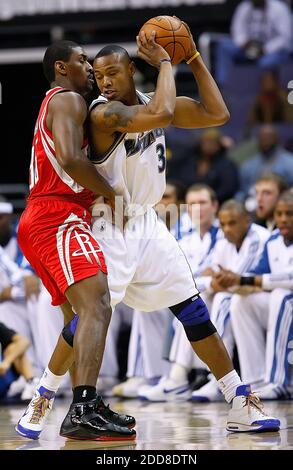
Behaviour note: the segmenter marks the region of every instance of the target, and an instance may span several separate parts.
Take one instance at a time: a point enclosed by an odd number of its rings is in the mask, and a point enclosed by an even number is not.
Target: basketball
[[[156,32],[156,42],[162,46],[168,53],[171,59],[173,65],[178,64],[184,60],[190,46],[190,38],[189,33],[185,25],[180,19],[169,16],[158,16],[148,20],[141,28],[145,33],[147,37],[154,31]]]

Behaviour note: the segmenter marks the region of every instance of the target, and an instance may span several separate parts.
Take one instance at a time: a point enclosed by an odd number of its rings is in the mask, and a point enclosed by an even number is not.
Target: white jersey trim
[[[44,120],[50,100],[56,94],[63,90],[59,89],[52,94],[50,98],[47,102],[45,106],[42,114],[39,120],[39,128],[42,142],[46,155],[55,171],[61,180],[76,193],[82,192],[85,188],[81,186],[66,173],[59,164],[53,152],[56,153],[54,143],[53,141],[47,133],[44,127]]]
[[[96,158],[90,158],[91,161],[95,164],[101,164],[105,162],[113,153],[124,139],[127,134],[128,133],[122,133],[121,135],[117,137],[117,138],[110,147],[106,153],[99,158],[95,159]],[[102,95],[99,96],[99,97],[92,102],[89,108],[89,112],[93,110],[97,105],[102,104],[109,102],[109,100]],[[137,95],[142,104],[146,104],[150,101],[151,97],[148,95],[136,90]]]

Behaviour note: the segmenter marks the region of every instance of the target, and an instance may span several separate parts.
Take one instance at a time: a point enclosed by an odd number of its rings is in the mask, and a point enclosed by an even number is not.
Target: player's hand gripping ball
[[[166,50],[170,57],[173,65],[178,64],[184,60],[189,59],[196,49],[188,27],[179,18],[170,16],[157,16],[149,20],[141,27],[140,31],[144,31],[147,37],[151,36],[152,30],[156,32],[155,41],[159,44]]]

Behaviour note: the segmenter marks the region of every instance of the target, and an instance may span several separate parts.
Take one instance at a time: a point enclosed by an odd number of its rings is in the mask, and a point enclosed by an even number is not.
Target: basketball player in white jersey
[[[184,97],[175,98],[175,87],[170,81],[165,91],[174,97],[175,110],[167,117],[159,112],[154,112],[154,104],[160,99],[156,91],[151,97],[136,90],[133,78],[135,68],[126,51],[118,46],[107,46],[98,53],[94,61],[93,70],[101,95],[90,107],[90,124],[92,149],[91,158],[104,178],[112,185],[116,193],[122,195],[126,204],[126,213],[130,218],[124,231],[116,227],[113,237],[106,237],[112,221],[105,217],[97,217],[93,225],[93,232],[106,255],[110,273],[109,286],[113,305],[123,299],[129,306],[145,311],[169,307],[174,315],[182,322],[187,336],[195,352],[212,370],[227,401],[233,403],[226,428],[231,431],[243,431],[271,429],[279,429],[279,421],[263,414],[249,386],[243,385],[235,370],[223,343],[209,317],[209,313],[196,288],[190,268],[176,241],[157,217],[153,207],[161,198],[165,188],[165,145],[163,127],[172,124],[179,127],[197,128],[223,124],[228,119],[228,112],[217,86],[204,64],[190,35],[190,48],[187,52],[186,57],[198,85],[201,103]],[[148,39],[142,31],[138,39],[140,57],[157,67],[171,67],[166,60],[155,62],[151,56]]]
[[[92,148],[92,160],[96,162],[100,173],[119,195],[123,196],[129,220],[124,230],[116,226],[110,239],[105,233],[111,233],[111,220],[103,217],[98,217],[93,226],[93,232],[105,253],[111,276],[108,280],[113,306],[122,299],[130,306],[146,311],[169,307],[173,313],[182,323],[193,349],[214,374],[227,401],[232,403],[227,424],[228,431],[241,432],[255,430],[279,430],[280,421],[264,414],[256,396],[252,394],[250,386],[243,384],[235,370],[223,343],[210,319],[206,306],[200,297],[188,264],[182,252],[164,224],[159,221],[152,207],[161,199],[165,186],[165,142],[162,128],[170,124],[192,128],[219,125],[227,121],[229,114],[217,86],[203,62],[191,36],[189,49],[186,53],[186,58],[197,82],[202,102],[198,102],[184,97],[176,99],[176,93],[174,79],[166,75],[159,74],[156,91],[152,98],[136,91],[133,78],[135,68],[126,51],[118,46],[108,46],[97,54],[93,68],[97,84],[101,92],[101,98],[91,106],[90,121]],[[158,46],[154,43],[155,33],[148,40],[142,31],[138,38],[139,56],[160,69],[171,70],[171,59],[153,54]],[[68,328],[68,344],[73,340],[74,328]],[[158,93],[158,88],[163,89],[165,93]]]
[[[4,323],[9,328],[16,331],[28,339],[29,344],[28,357],[33,366],[33,374],[25,381],[23,375],[13,382],[9,390],[9,396],[21,394],[21,400],[28,400],[32,398],[35,387],[38,381],[35,377],[38,371],[38,362],[36,354],[36,346],[35,342],[36,334],[36,327],[29,313],[28,306],[28,302],[29,298],[32,293],[30,289],[30,283],[26,284],[25,279],[31,276],[31,271],[21,268],[10,258],[5,250],[0,245],[0,322]]]
[[[222,205],[219,214],[219,219],[221,228],[224,234],[224,238],[217,243],[212,255],[210,267],[212,271],[212,276],[200,277],[199,282],[202,291],[206,289],[204,296],[208,297],[212,303],[211,308],[211,317],[230,355],[232,356],[235,342],[230,319],[230,306],[233,293],[227,288],[221,285],[221,271],[232,270],[240,275],[256,266],[261,256],[264,246],[271,233],[265,228],[251,222],[248,214],[243,204],[234,200],[229,200]],[[220,401],[222,397],[220,393],[215,380],[211,379],[209,383],[192,393],[191,399],[195,401]]]
[[[126,398],[134,398],[141,394],[142,387],[147,388],[153,384],[157,383],[158,379],[167,373],[169,365],[163,358],[164,354],[163,351],[165,344],[168,349],[172,328],[173,316],[168,308],[146,313],[134,308],[128,352],[127,376],[127,380],[115,386],[112,391],[114,395]],[[185,234],[193,231],[191,220],[186,211],[180,211],[180,204],[184,199],[184,189],[181,184],[175,181],[168,181],[162,199],[155,208],[158,215],[165,223],[168,229],[177,240],[183,239]]]
[[[52,297],[52,305],[60,305],[67,321],[72,319],[63,330],[54,352],[37,388],[35,396],[18,422],[16,430],[23,436],[37,440],[42,431],[56,393],[69,367],[75,362],[74,381],[74,401],[61,427],[60,434],[83,439],[135,439],[135,431],[131,429],[135,424],[135,418],[112,412],[96,394],[96,382],[101,363],[106,334],[111,314],[106,276],[107,270],[102,251],[89,229],[90,211],[94,195],[104,196],[113,208],[115,201],[115,191],[95,170],[94,166],[87,160],[83,150],[88,142],[84,133],[87,114],[84,98],[92,89],[92,69],[82,48],[75,43],[63,41],[47,48],[43,62],[44,70],[51,87],[42,103],[36,125],[33,143],[31,167],[31,189],[28,206],[21,218],[19,233],[20,244],[27,258],[41,278]],[[157,98],[153,101],[152,113],[167,123],[173,115],[175,103],[175,83],[168,53],[152,39],[146,48],[154,62],[161,63],[157,89]],[[78,414],[78,419],[72,420],[72,416]],[[87,337],[86,341],[80,340],[83,335]],[[100,420],[103,413],[103,424]]]
[[[259,292],[244,296],[234,295],[231,305],[231,318],[239,355],[240,366],[243,379],[253,381],[262,380],[267,384],[258,390],[261,399],[270,400],[287,399],[292,398],[292,358],[293,324],[293,197],[292,192],[288,191],[280,196],[275,212],[275,219],[278,229],[273,232],[264,249],[259,263],[253,271],[246,276],[235,278],[232,284],[240,284]]]

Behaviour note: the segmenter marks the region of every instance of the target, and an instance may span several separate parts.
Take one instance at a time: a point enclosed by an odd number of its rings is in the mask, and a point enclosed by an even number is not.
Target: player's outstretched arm
[[[203,61],[200,55],[196,56],[197,49],[191,33],[190,34],[190,48],[186,56],[186,62],[194,56],[196,57],[190,62],[190,66],[195,79],[197,83],[200,96],[200,102],[187,97],[177,97],[174,118],[171,124],[177,127],[188,128],[200,128],[224,125],[229,119],[230,115],[225,103],[216,83]],[[190,32],[189,27],[185,24]]]
[[[110,186],[102,176],[98,174],[96,169],[81,149],[84,137],[84,125],[87,115],[87,108],[84,99],[78,94],[74,92],[68,92],[55,95],[50,102],[48,119],[51,125],[57,160],[66,173],[67,173],[80,185],[91,190],[96,194],[106,197],[110,202],[114,202],[115,197],[115,193]]]
[[[172,122],[176,99],[176,89],[169,55],[160,45],[156,43],[154,34],[147,38],[143,32],[137,37],[138,51],[138,56],[154,66],[159,68],[159,72],[156,90],[150,102],[146,105],[141,105],[127,106],[120,102],[114,101],[95,107],[91,113],[91,122],[94,131],[97,130],[104,133],[123,132],[143,132],[154,128],[167,126]]]

